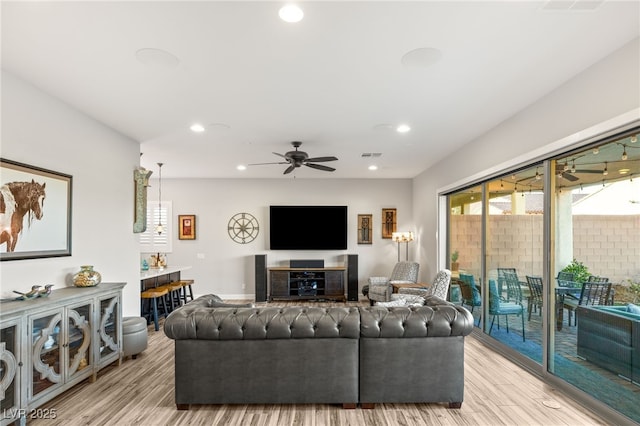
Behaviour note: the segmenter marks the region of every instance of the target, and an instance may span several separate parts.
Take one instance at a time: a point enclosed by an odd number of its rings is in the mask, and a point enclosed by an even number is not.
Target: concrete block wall
[[[585,264],[593,275],[609,277],[612,282],[619,282],[628,279],[640,280],[640,216],[636,215],[602,216],[590,215],[573,216],[574,226],[574,257]]]
[[[628,279],[640,280],[640,217],[623,215],[615,216],[577,215],[573,218],[573,257],[585,264],[594,275],[609,277],[612,282],[618,283]],[[490,241],[488,245],[488,264],[490,277],[494,275],[497,267],[515,267],[523,281],[526,274],[541,275],[543,268],[543,215],[491,215],[489,221]],[[458,250],[460,269],[478,276],[480,271],[481,251],[481,233],[482,217],[478,215],[451,215],[451,251]]]

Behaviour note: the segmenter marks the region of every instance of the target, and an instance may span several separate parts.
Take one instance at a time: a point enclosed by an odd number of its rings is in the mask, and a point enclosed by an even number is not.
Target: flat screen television
[[[347,250],[347,206],[291,206],[275,205],[270,207],[270,250]]]

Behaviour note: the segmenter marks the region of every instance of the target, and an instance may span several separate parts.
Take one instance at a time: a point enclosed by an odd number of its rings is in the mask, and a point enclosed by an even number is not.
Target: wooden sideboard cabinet
[[[324,299],[345,301],[344,275],[346,268],[342,267],[326,268],[294,268],[276,267],[274,268],[269,268],[270,276],[270,300]]]
[[[24,424],[27,418],[36,408],[85,379],[95,381],[99,370],[112,363],[121,361],[122,347],[122,289],[126,283],[103,283],[95,287],[85,288],[67,287],[53,291],[49,297],[29,300],[3,302],[0,306],[0,397],[1,425],[13,423]]]

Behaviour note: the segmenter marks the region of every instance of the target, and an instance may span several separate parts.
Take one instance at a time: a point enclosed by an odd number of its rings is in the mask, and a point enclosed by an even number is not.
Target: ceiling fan
[[[569,181],[572,182],[579,180],[579,177],[575,176],[577,174],[602,174],[604,170],[582,169],[575,169],[575,163],[571,169],[566,161],[564,164],[556,164],[556,174]]]
[[[576,174],[602,174],[604,171],[597,169],[598,170],[588,169],[575,169],[575,165],[569,169],[568,163],[562,164],[558,163],[556,166],[556,175],[570,182],[575,182],[581,179]],[[530,184],[533,182],[542,178],[543,174],[539,173],[536,168],[536,175],[533,177],[527,177],[520,179],[515,182],[518,184],[525,183],[525,185]]]
[[[266,163],[260,163],[248,164],[251,165],[286,164],[290,164],[285,170],[283,174],[291,173],[294,169],[303,165],[312,168],[319,170],[331,172],[335,171],[335,168],[329,167],[324,165],[316,164],[314,163],[333,161],[339,160],[337,157],[331,156],[310,158],[306,152],[297,150],[303,143],[298,141],[293,141],[291,143],[295,150],[289,151],[284,154],[274,152],[272,153],[285,159],[286,161]]]

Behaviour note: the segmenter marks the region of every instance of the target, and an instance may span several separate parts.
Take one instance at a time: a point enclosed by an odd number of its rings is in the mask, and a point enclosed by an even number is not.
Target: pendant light
[[[163,164],[164,163],[157,163],[159,168],[159,176],[158,207],[158,223],[156,227],[155,228],[156,233],[159,235],[163,233],[164,231],[164,226],[162,225],[162,221],[161,196],[162,172],[161,172]]]

